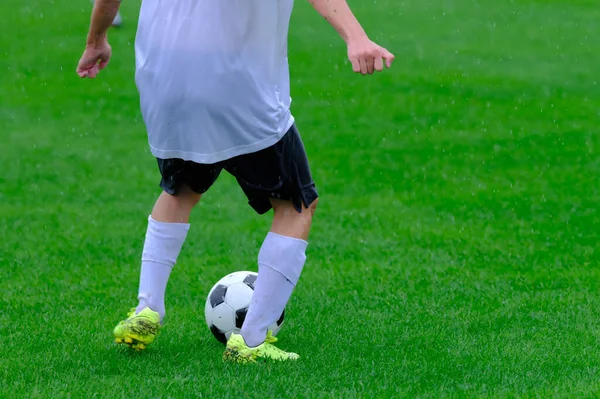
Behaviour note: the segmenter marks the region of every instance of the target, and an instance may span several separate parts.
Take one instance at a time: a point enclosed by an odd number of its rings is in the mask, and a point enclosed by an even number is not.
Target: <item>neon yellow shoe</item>
[[[248,347],[242,336],[243,335],[232,333],[227,343],[227,346],[223,355],[223,360],[236,363],[255,363],[259,359],[279,361],[296,360],[300,357],[298,354],[290,352],[286,352],[273,345],[277,340],[277,338],[273,337],[271,330],[267,334],[266,340],[260,345],[254,348]]]
[[[135,308],[128,313],[128,318],[120,322],[114,329],[115,342],[119,344],[124,344],[139,351],[144,349],[154,341],[159,332],[161,326],[159,314],[147,307],[135,315]]]

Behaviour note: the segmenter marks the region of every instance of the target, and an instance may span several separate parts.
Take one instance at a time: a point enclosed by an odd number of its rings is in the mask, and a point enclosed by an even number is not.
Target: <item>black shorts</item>
[[[316,200],[318,196],[315,185],[312,179],[306,153],[297,129],[294,124],[290,129],[277,143],[272,146],[254,153],[246,154],[213,164],[200,164],[180,159],[157,159],[159,168],[162,178],[160,185],[163,190],[169,194],[176,195],[181,186],[186,185],[199,194],[205,193],[214,183],[223,169],[233,175],[249,200],[249,204],[260,214],[264,214],[271,209],[270,198],[286,200],[291,200],[297,212],[302,212],[302,204],[307,207]]]

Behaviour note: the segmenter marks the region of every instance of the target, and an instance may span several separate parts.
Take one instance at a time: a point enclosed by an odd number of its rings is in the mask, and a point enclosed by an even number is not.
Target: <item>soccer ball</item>
[[[207,298],[205,306],[205,314],[206,322],[210,330],[217,340],[225,344],[232,333],[239,333],[245,319],[254,289],[254,285],[258,275],[254,272],[246,271],[241,271],[232,273],[224,277],[215,284],[211,289]],[[279,319],[268,327],[274,336],[278,333],[284,321],[285,309]]]

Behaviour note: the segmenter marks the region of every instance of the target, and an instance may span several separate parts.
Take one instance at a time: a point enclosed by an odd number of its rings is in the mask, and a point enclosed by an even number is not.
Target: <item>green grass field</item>
[[[189,237],[169,285],[167,323],[157,343],[143,353],[131,353],[112,344],[112,328],[136,302],[139,262],[147,216],[158,193],[159,172],[149,151],[133,78],[133,48],[138,2],[123,2],[126,26],[109,34],[114,54],[109,68],[96,81],[79,80],[74,71],[85,41],[90,5],[87,0],[60,2],[4,0],[0,3],[0,256],[0,398],[109,398],[194,397],[213,398],[592,397],[600,395],[600,221],[599,52],[600,6],[593,0],[387,0],[350,3],[372,37],[397,55],[393,69],[369,78],[352,74],[341,39],[306,3],[298,0],[292,21],[290,43],[293,110],[303,135],[321,197],[304,275],[289,305],[280,346],[304,356],[297,364],[234,366],[221,363],[222,348],[204,324],[203,304],[211,285],[231,270],[256,270],[255,259],[271,218],[255,216],[233,179],[224,174],[193,215]]]

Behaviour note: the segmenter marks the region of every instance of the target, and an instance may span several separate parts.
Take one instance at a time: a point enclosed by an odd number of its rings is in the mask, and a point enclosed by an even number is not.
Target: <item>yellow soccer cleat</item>
[[[160,315],[147,307],[135,315],[135,308],[128,313],[128,318],[120,322],[114,329],[115,342],[119,344],[124,344],[139,351],[144,349],[154,341],[160,330]]]
[[[232,333],[227,343],[227,346],[223,355],[223,360],[231,362],[244,364],[249,363],[254,363],[258,360],[271,360],[278,361],[295,360],[299,359],[299,355],[291,352],[286,352],[273,345],[278,339],[273,337],[271,331],[269,331],[266,338],[265,342],[254,348],[248,347],[241,334]]]

